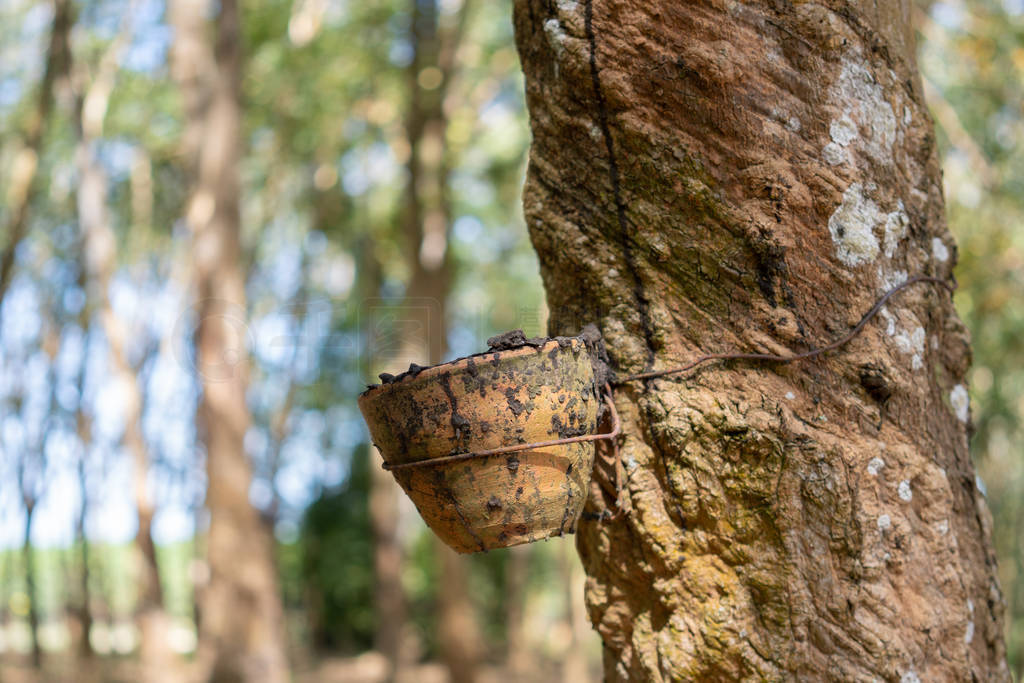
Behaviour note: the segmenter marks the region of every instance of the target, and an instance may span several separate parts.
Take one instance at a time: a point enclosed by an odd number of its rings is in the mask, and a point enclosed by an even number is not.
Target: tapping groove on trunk
[[[618,234],[626,263],[632,280],[633,292],[641,317],[641,323],[647,348],[647,355],[645,369],[650,370],[653,366],[655,358],[655,347],[650,318],[650,306],[630,239],[630,231],[626,211],[626,205],[622,196],[619,166],[615,153],[607,106],[601,85],[599,69],[597,62],[597,40],[593,25],[593,0],[585,0],[585,29],[589,46],[589,68],[596,106],[598,120],[608,159],[609,177],[619,230]]]

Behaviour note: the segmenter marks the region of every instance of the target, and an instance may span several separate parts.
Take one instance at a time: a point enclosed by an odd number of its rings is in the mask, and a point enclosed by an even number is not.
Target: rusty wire
[[[685,365],[658,371],[652,371],[613,378],[612,385],[619,386],[632,381],[652,379],[685,372],[712,360],[739,360],[762,361],[780,363],[789,363],[819,356],[842,347],[861,333],[867,324],[881,309],[892,296],[909,286],[922,282],[927,282],[939,285],[951,292],[955,291],[955,286],[942,279],[929,276],[919,275],[910,278],[888,290],[862,318],[858,324],[846,335],[824,346],[791,355],[782,355],[759,353],[714,353],[704,355]]]
[[[610,387],[604,399],[612,418],[612,430],[604,434],[595,434],[569,437],[553,440],[512,445],[493,449],[443,456],[410,462],[393,464],[385,462],[382,465],[383,469],[391,471],[459,462],[475,458],[511,453],[575,443],[615,439],[621,432],[621,423],[610,394]]]

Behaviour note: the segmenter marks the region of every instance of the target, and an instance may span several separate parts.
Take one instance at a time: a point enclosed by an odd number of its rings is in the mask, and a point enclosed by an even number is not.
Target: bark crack
[[[597,105],[598,124],[604,140],[609,162],[609,178],[612,189],[620,235],[619,240],[632,283],[633,294],[641,317],[641,324],[647,349],[645,369],[653,368],[655,358],[653,329],[650,314],[650,301],[644,288],[629,235],[629,226],[626,212],[627,208],[621,192],[620,173],[609,122],[609,117],[605,96],[600,82],[597,55],[596,35],[593,26],[593,0],[587,0],[585,4],[584,22],[586,35],[589,45],[589,65],[592,84]]]

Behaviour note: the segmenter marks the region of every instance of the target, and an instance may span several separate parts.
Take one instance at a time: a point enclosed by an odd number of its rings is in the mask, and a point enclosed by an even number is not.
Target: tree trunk
[[[273,538],[247,497],[253,473],[242,443],[250,420],[245,394],[247,383],[244,276],[240,266],[239,162],[241,143],[241,27],[237,1],[222,0],[217,8],[215,45],[210,45],[205,35],[207,3],[203,0],[179,0],[170,7],[176,34],[171,70],[181,89],[187,119],[183,142],[194,185],[186,216],[193,236],[192,256],[196,299],[196,366],[203,388],[196,421],[205,446],[208,484],[206,502],[210,517],[207,544],[210,579],[201,593],[200,666],[212,680],[285,681],[288,677],[283,628],[283,613],[273,561]]]
[[[530,653],[528,649],[525,621],[525,614],[531,545],[521,545],[509,548],[506,554],[505,569],[505,585],[504,589],[506,640],[505,666],[510,676],[520,680],[526,677],[530,669]]]
[[[39,615],[37,581],[34,549],[31,543],[31,531],[36,505],[36,500],[25,497],[25,513],[24,536],[22,551],[25,575],[26,591],[28,598],[28,616],[31,644],[31,656],[33,667],[40,669],[42,665],[42,653],[39,638]]]
[[[438,4],[433,0],[414,0],[412,4],[412,27],[414,55],[409,71],[410,102],[406,117],[406,132],[410,148],[404,227],[407,261],[412,273],[405,292],[409,307],[406,316],[416,328],[414,334],[403,334],[403,339],[420,341],[415,353],[429,364],[441,363],[446,352],[447,317],[446,306],[452,279],[451,255],[448,246],[451,218],[445,138],[448,122],[442,105],[455,71],[454,57],[466,19],[469,4],[464,2],[453,21],[442,26]],[[472,683],[477,677],[483,646],[472,603],[467,590],[468,562],[435,537],[434,548],[438,563],[438,635],[442,657],[448,669],[452,683]]]
[[[45,438],[57,409],[55,367],[60,341],[59,333],[50,320],[45,320],[42,338],[42,348],[48,358],[49,365],[43,378],[48,390],[48,401],[37,436],[38,441],[27,448],[23,442],[17,459],[16,481],[25,511],[22,556],[28,602],[28,616],[31,644],[32,665],[38,669],[42,666],[42,652],[39,637],[40,618],[36,558],[35,550],[31,541],[31,531],[38,504],[45,494],[48,481],[48,464]],[[23,400],[25,396],[19,394],[18,401],[21,421],[25,420]]]
[[[71,59],[71,50],[69,38],[74,20],[74,9],[71,0],[53,0],[53,24],[50,30],[50,42],[46,52],[46,62],[36,104],[36,111],[32,113],[20,148],[15,155],[9,178],[5,179],[6,190],[7,216],[2,233],[5,242],[3,252],[0,256],[0,304],[2,304],[14,272],[14,257],[29,228],[29,211],[43,144],[43,135],[53,107],[54,93],[60,80],[67,80]],[[0,320],[3,316],[3,307],[0,305]]]
[[[783,353],[817,347],[849,330],[886,289],[916,273],[950,278],[956,250],[947,229],[933,132],[916,67],[908,1],[870,5],[752,3],[516,0],[515,20],[534,138],[523,205],[551,305],[551,333],[575,333],[586,321],[599,324],[618,374],[669,368],[707,352],[749,351]],[[964,383],[969,360],[968,336],[945,290],[921,284],[897,297],[852,343],[827,357],[786,366],[722,361],[685,375],[620,385],[615,400],[622,418],[627,517],[580,523],[578,547],[588,575],[586,594],[591,620],[603,638],[606,677],[611,680],[1006,680],[1002,602],[990,539],[990,518],[968,454],[969,408]],[[587,506],[591,514],[614,504],[596,488]]]
[[[85,454],[88,442],[80,439],[82,452],[77,463],[77,472],[81,497],[78,515],[76,520],[75,533],[79,554],[79,603],[77,607],[79,626],[81,630],[81,639],[78,644],[78,656],[84,659],[90,659],[94,654],[90,639],[93,622],[91,608],[91,592],[89,563],[90,553],[89,542],[86,535],[86,523],[89,505],[85,467]]]
[[[122,442],[131,455],[133,467],[133,489],[138,519],[135,546],[138,586],[136,613],[140,631],[140,660],[147,679],[156,682],[170,680],[175,657],[167,644],[168,619],[164,610],[159,568],[151,532],[154,508],[148,485],[149,455],[142,428],[143,397],[137,371],[128,360],[126,345],[130,331],[114,310],[109,295],[110,284],[116,267],[117,240],[110,225],[107,204],[107,177],[96,156],[96,143],[102,136],[105,115],[116,78],[119,55],[130,37],[130,16],[101,58],[95,75],[79,95],[76,110],[78,141],[76,155],[79,177],[77,204],[84,256],[84,271],[89,277],[80,284],[89,293],[78,322],[87,331],[90,314],[96,310],[104,332],[114,379],[121,386],[125,399],[122,404],[124,427]],[[88,649],[88,596],[87,543],[82,529],[83,568],[82,589],[87,602],[82,611],[86,637],[83,642],[83,653]],[[83,449],[89,447],[87,417],[79,410],[79,435]],[[79,476],[83,484],[82,524],[86,512],[84,470]]]
[[[54,14],[44,70],[38,93],[36,108],[28,122],[21,148],[16,154],[10,177],[5,181],[8,216],[3,232],[5,243],[4,251],[0,256],[0,305],[12,280],[16,251],[27,231],[29,209],[46,125],[49,119],[58,82],[67,78],[70,62],[69,36],[73,22],[73,6],[71,0],[54,0],[53,5]]]
[[[79,592],[76,610],[81,635],[78,645],[78,655],[84,660],[90,660],[94,654],[90,639],[92,626],[90,569],[89,564],[90,550],[86,530],[87,519],[90,506],[87,472],[87,463],[91,441],[91,420],[86,408],[85,392],[87,367],[92,338],[90,329],[93,311],[87,294],[86,299],[77,316],[77,322],[84,340],[77,377],[77,398],[75,412],[75,429],[79,447],[76,470],[80,494],[79,509],[75,524],[75,543],[79,552]],[[80,248],[77,284],[81,291],[88,292],[89,280],[87,272],[84,238]]]
[[[569,646],[562,663],[562,680],[567,681],[582,681],[588,678],[587,658],[583,648],[583,640],[586,635],[586,619],[581,590],[582,586],[581,573],[575,558],[570,555],[573,550],[563,543],[558,560],[562,583],[566,592],[566,607],[565,618],[570,636]]]
[[[401,579],[404,551],[398,534],[400,487],[390,473],[380,467],[383,461],[381,454],[370,444],[365,453],[371,459],[368,501],[368,512],[372,538],[375,625],[373,647],[387,658],[389,669],[386,679],[393,680],[403,678],[407,657],[403,646],[408,619],[408,600]],[[368,236],[359,242],[359,280],[358,289],[363,299],[372,301],[379,292],[382,280],[381,264],[374,253],[373,242]],[[386,352],[380,359],[370,359],[371,373],[392,370],[392,363],[398,362]],[[376,332],[371,315],[370,325],[361,331],[369,338]],[[375,339],[371,351],[379,351]],[[358,450],[353,457],[359,457]]]

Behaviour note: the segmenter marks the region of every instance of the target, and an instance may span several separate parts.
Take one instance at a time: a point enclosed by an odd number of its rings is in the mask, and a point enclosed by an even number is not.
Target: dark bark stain
[[[616,215],[619,227],[619,240],[632,283],[633,294],[640,314],[643,333],[647,350],[647,355],[645,368],[650,369],[653,365],[655,359],[653,325],[650,315],[650,302],[643,285],[630,237],[631,232],[628,222],[626,205],[621,192],[620,173],[609,122],[606,99],[600,82],[597,55],[596,35],[593,26],[593,0],[587,0],[585,7],[585,30],[590,49],[589,60],[591,80],[597,107],[598,124],[604,140],[609,164],[609,177],[616,209]]]

